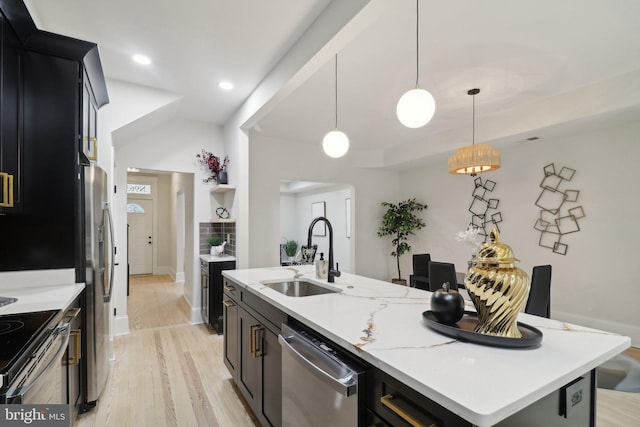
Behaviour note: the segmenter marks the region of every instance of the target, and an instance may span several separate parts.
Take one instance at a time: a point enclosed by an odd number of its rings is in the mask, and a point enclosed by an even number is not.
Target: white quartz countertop
[[[230,261],[234,261],[237,259],[233,256],[224,254],[220,256],[214,255],[205,254],[201,254],[200,259],[206,262],[219,262]]]
[[[0,307],[0,315],[31,312],[50,310],[65,310],[83,290],[85,286],[84,283],[73,283],[71,284],[49,285],[38,287],[10,287],[4,286],[0,287],[0,296],[18,298],[16,302]]]
[[[594,368],[630,346],[630,337],[521,313],[518,320],[541,330],[544,334],[541,345],[533,348],[515,349],[492,347],[459,341],[435,332],[423,324],[422,313],[429,309],[430,292],[345,273],[330,284],[315,278],[314,266],[301,266],[222,271],[224,275],[364,360],[386,372],[451,411],[478,426],[490,426],[517,412]],[[264,286],[260,282],[294,278],[295,274],[311,281],[340,289],[341,292],[307,297],[288,297]],[[469,301],[468,310],[475,310]]]

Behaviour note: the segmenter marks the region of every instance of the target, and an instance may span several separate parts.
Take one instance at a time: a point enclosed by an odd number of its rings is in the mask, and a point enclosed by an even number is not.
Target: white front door
[[[129,260],[130,274],[153,274],[153,268],[153,202],[149,199],[136,199],[128,198],[128,205],[127,213],[129,228]]]

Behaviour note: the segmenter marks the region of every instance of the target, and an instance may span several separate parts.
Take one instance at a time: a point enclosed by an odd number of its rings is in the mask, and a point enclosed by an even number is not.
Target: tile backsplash
[[[226,243],[224,253],[228,255],[235,256],[236,254],[236,226],[235,222],[207,222],[199,224],[199,242],[200,254],[210,254],[210,246],[208,242],[208,238],[214,236],[221,237]]]

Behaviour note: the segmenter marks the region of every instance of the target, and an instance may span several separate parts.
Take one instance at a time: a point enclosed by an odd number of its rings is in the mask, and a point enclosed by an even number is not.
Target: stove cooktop
[[[4,315],[0,315],[0,375],[2,378],[2,386],[6,386],[10,376],[19,370],[44,337],[43,332],[61,310],[50,310],[46,311],[14,314]]]

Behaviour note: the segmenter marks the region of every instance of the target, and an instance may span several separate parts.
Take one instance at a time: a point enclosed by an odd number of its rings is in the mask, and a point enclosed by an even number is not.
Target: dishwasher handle
[[[357,373],[351,369],[346,365],[334,360],[330,360],[324,352],[306,341],[290,337],[286,337],[280,334],[278,340],[284,350],[289,350],[294,357],[304,365],[308,367],[310,372],[330,386],[336,391],[346,397],[357,394]],[[313,355],[315,360],[313,362],[303,355],[301,351],[301,347],[306,347],[307,351]],[[332,363],[343,375],[335,375],[329,371],[336,370],[331,368]]]

